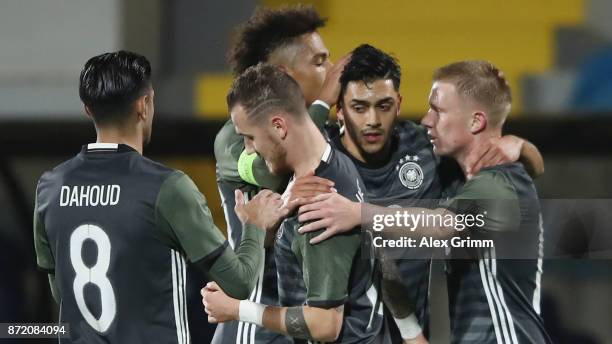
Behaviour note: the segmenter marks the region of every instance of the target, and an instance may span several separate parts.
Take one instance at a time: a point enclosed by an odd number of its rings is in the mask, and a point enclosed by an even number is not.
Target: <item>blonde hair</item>
[[[478,60],[468,60],[449,64],[438,69],[433,73],[433,81],[447,81],[453,83],[458,93],[463,96],[468,97],[486,107],[488,111],[488,120],[492,127],[501,127],[510,111],[512,99],[510,87],[502,71],[488,61]]]

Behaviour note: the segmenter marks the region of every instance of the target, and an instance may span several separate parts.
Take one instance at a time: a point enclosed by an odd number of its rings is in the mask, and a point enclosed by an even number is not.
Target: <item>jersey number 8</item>
[[[110,256],[111,246],[109,238],[103,229],[95,225],[87,224],[83,224],[75,229],[70,238],[70,259],[76,275],[73,285],[73,289],[77,305],[82,315],[89,325],[99,332],[104,332],[109,328],[115,317],[116,313],[116,302],[113,288],[107,276],[110,262]],[[87,306],[84,297],[84,288],[87,283],[91,283],[99,288],[101,297],[101,314],[99,319],[96,319]],[[84,242],[88,239],[92,240],[97,246],[98,255],[96,264],[91,267],[86,266],[83,261],[81,252]]]

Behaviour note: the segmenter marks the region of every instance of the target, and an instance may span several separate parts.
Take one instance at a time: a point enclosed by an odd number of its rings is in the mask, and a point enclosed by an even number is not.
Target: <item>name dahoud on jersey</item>
[[[62,186],[60,196],[60,206],[65,207],[114,206],[119,203],[120,193],[121,190],[119,185],[83,185],[79,186]]]

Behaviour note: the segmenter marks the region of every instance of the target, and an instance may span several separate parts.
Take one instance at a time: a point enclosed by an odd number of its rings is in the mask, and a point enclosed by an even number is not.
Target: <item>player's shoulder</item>
[[[57,185],[61,185],[69,173],[80,166],[83,162],[83,158],[80,153],[70,159],[65,161],[54,167],[50,170],[45,171],[41,176],[38,181],[37,186],[37,197],[44,196],[45,192],[50,189]]]
[[[142,172],[146,174],[152,176],[150,177],[158,176],[164,179],[176,173],[182,173],[181,171],[170,167],[162,163],[140,155],[140,161]]]
[[[232,185],[241,186],[248,185],[240,176],[238,169],[238,162],[242,153],[244,150],[244,141],[242,137],[236,133],[235,128],[230,118],[222,127],[216,135],[214,143],[214,152],[216,163],[216,170],[217,180],[231,183]]]
[[[504,181],[508,182],[515,179],[523,179],[527,182],[533,182],[533,181],[526,171],[523,165],[519,162],[510,163],[497,165],[484,168],[475,176],[495,180]]]
[[[224,124],[216,135],[214,143],[215,147],[223,145],[229,139],[233,136],[232,133],[235,134],[235,130],[231,118],[224,123]]]
[[[150,185],[151,183],[162,184],[165,179],[180,171],[172,168],[134,152],[130,152],[127,159],[122,161],[129,167],[113,172],[112,166],[108,168],[99,171],[100,174],[121,174],[127,177],[126,172],[136,181]],[[39,193],[47,189],[54,190],[65,183],[70,181],[73,175],[84,169],[91,172],[94,167],[88,166],[84,154],[81,152],[72,158],[43,173],[38,182],[38,187]]]
[[[364,195],[366,191],[364,185],[363,181],[356,167],[351,159],[341,151],[328,145],[329,154],[324,155],[322,163],[323,167],[314,172],[319,176],[334,181],[337,191],[344,196],[349,198],[354,201],[364,201]]]
[[[473,197],[485,199],[510,198],[515,198],[518,196],[517,187],[517,180],[522,180],[525,176],[529,178],[521,163],[511,163],[498,165],[485,168],[480,171],[473,177],[465,183],[462,192],[464,195],[468,194]]]
[[[170,177],[177,174],[183,174],[183,172],[174,168],[167,166],[160,162],[151,159],[140,154],[132,154],[129,156],[130,164],[129,172],[134,174],[134,179],[138,184],[148,188],[154,188],[159,187]]]
[[[483,169],[482,173],[491,180],[494,180],[501,184],[504,183],[512,186],[513,190],[522,198],[537,198],[537,193],[534,182],[533,180],[524,167],[520,162],[513,162],[515,163],[504,164],[490,167]]]
[[[329,145],[328,148],[329,151],[325,154],[322,160],[323,163],[327,164],[328,168],[323,171],[322,174],[334,178],[338,179],[353,176],[360,176],[355,166],[350,158],[344,153],[340,150]]]
[[[228,154],[232,153],[232,148],[238,143],[242,142],[244,140],[236,132],[235,128],[231,119],[229,119],[222,127],[217,134],[214,141],[214,153],[217,160],[224,157]],[[239,151],[238,154],[240,154],[242,150]]]

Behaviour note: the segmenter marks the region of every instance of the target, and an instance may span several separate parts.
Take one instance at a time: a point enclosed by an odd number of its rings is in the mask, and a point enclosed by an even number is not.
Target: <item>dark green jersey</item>
[[[316,307],[328,308],[345,305],[342,331],[338,339],[338,343],[373,343],[384,337],[383,309],[377,286],[378,278],[374,277],[375,272],[372,260],[362,258],[361,252],[361,237],[359,229],[342,235],[338,235],[316,245],[309,244],[309,240],[320,232],[301,235],[296,232],[300,225],[294,216],[284,221],[278,234],[275,253],[279,279],[279,298],[282,306],[300,306],[305,304]],[[334,181],[338,193],[353,201],[363,202],[365,190],[363,183],[353,164],[347,156],[329,146],[319,166],[315,171],[315,175]]]
[[[532,180],[521,165],[516,163],[484,169],[465,184],[455,197],[444,204],[458,214],[485,214],[484,226],[470,229],[467,233],[473,239],[490,239],[494,243],[492,247],[470,248],[451,247],[447,263],[447,275],[451,324],[451,342],[459,343],[550,343],[540,316],[540,284],[542,271],[543,233],[539,200]],[[513,256],[518,247],[528,260]],[[513,257],[516,259],[502,259],[498,257]]]
[[[128,146],[113,144],[89,144],[76,156],[43,175],[38,182],[34,219],[35,243],[38,266],[54,276],[60,305],[60,320],[70,323],[71,342],[81,343],[190,343],[185,296],[187,260],[201,268],[226,291],[236,297],[245,297],[252,287],[262,263],[264,231],[254,228],[245,229],[239,251],[234,254],[220,231],[215,227],[204,197],[185,174],[149,160]]]
[[[215,152],[217,181],[220,193],[228,230],[228,238],[232,246],[240,242],[243,232],[242,225],[234,211],[234,189],[241,189],[249,199],[263,188],[271,189],[279,192],[283,191],[288,181],[288,177],[280,177],[272,175],[268,170],[264,160],[255,154],[248,156],[244,154],[244,139],[236,133],[233,123],[230,118],[215,137]],[[291,341],[286,337],[250,323],[233,321],[224,323],[218,325],[212,343],[219,344],[281,343]],[[255,302],[270,305],[277,305],[278,301],[276,264],[274,258],[274,247],[268,247],[265,252],[264,267],[258,280],[248,299]],[[322,128],[329,114],[329,108],[316,102],[308,110],[311,117],[318,127]]]

